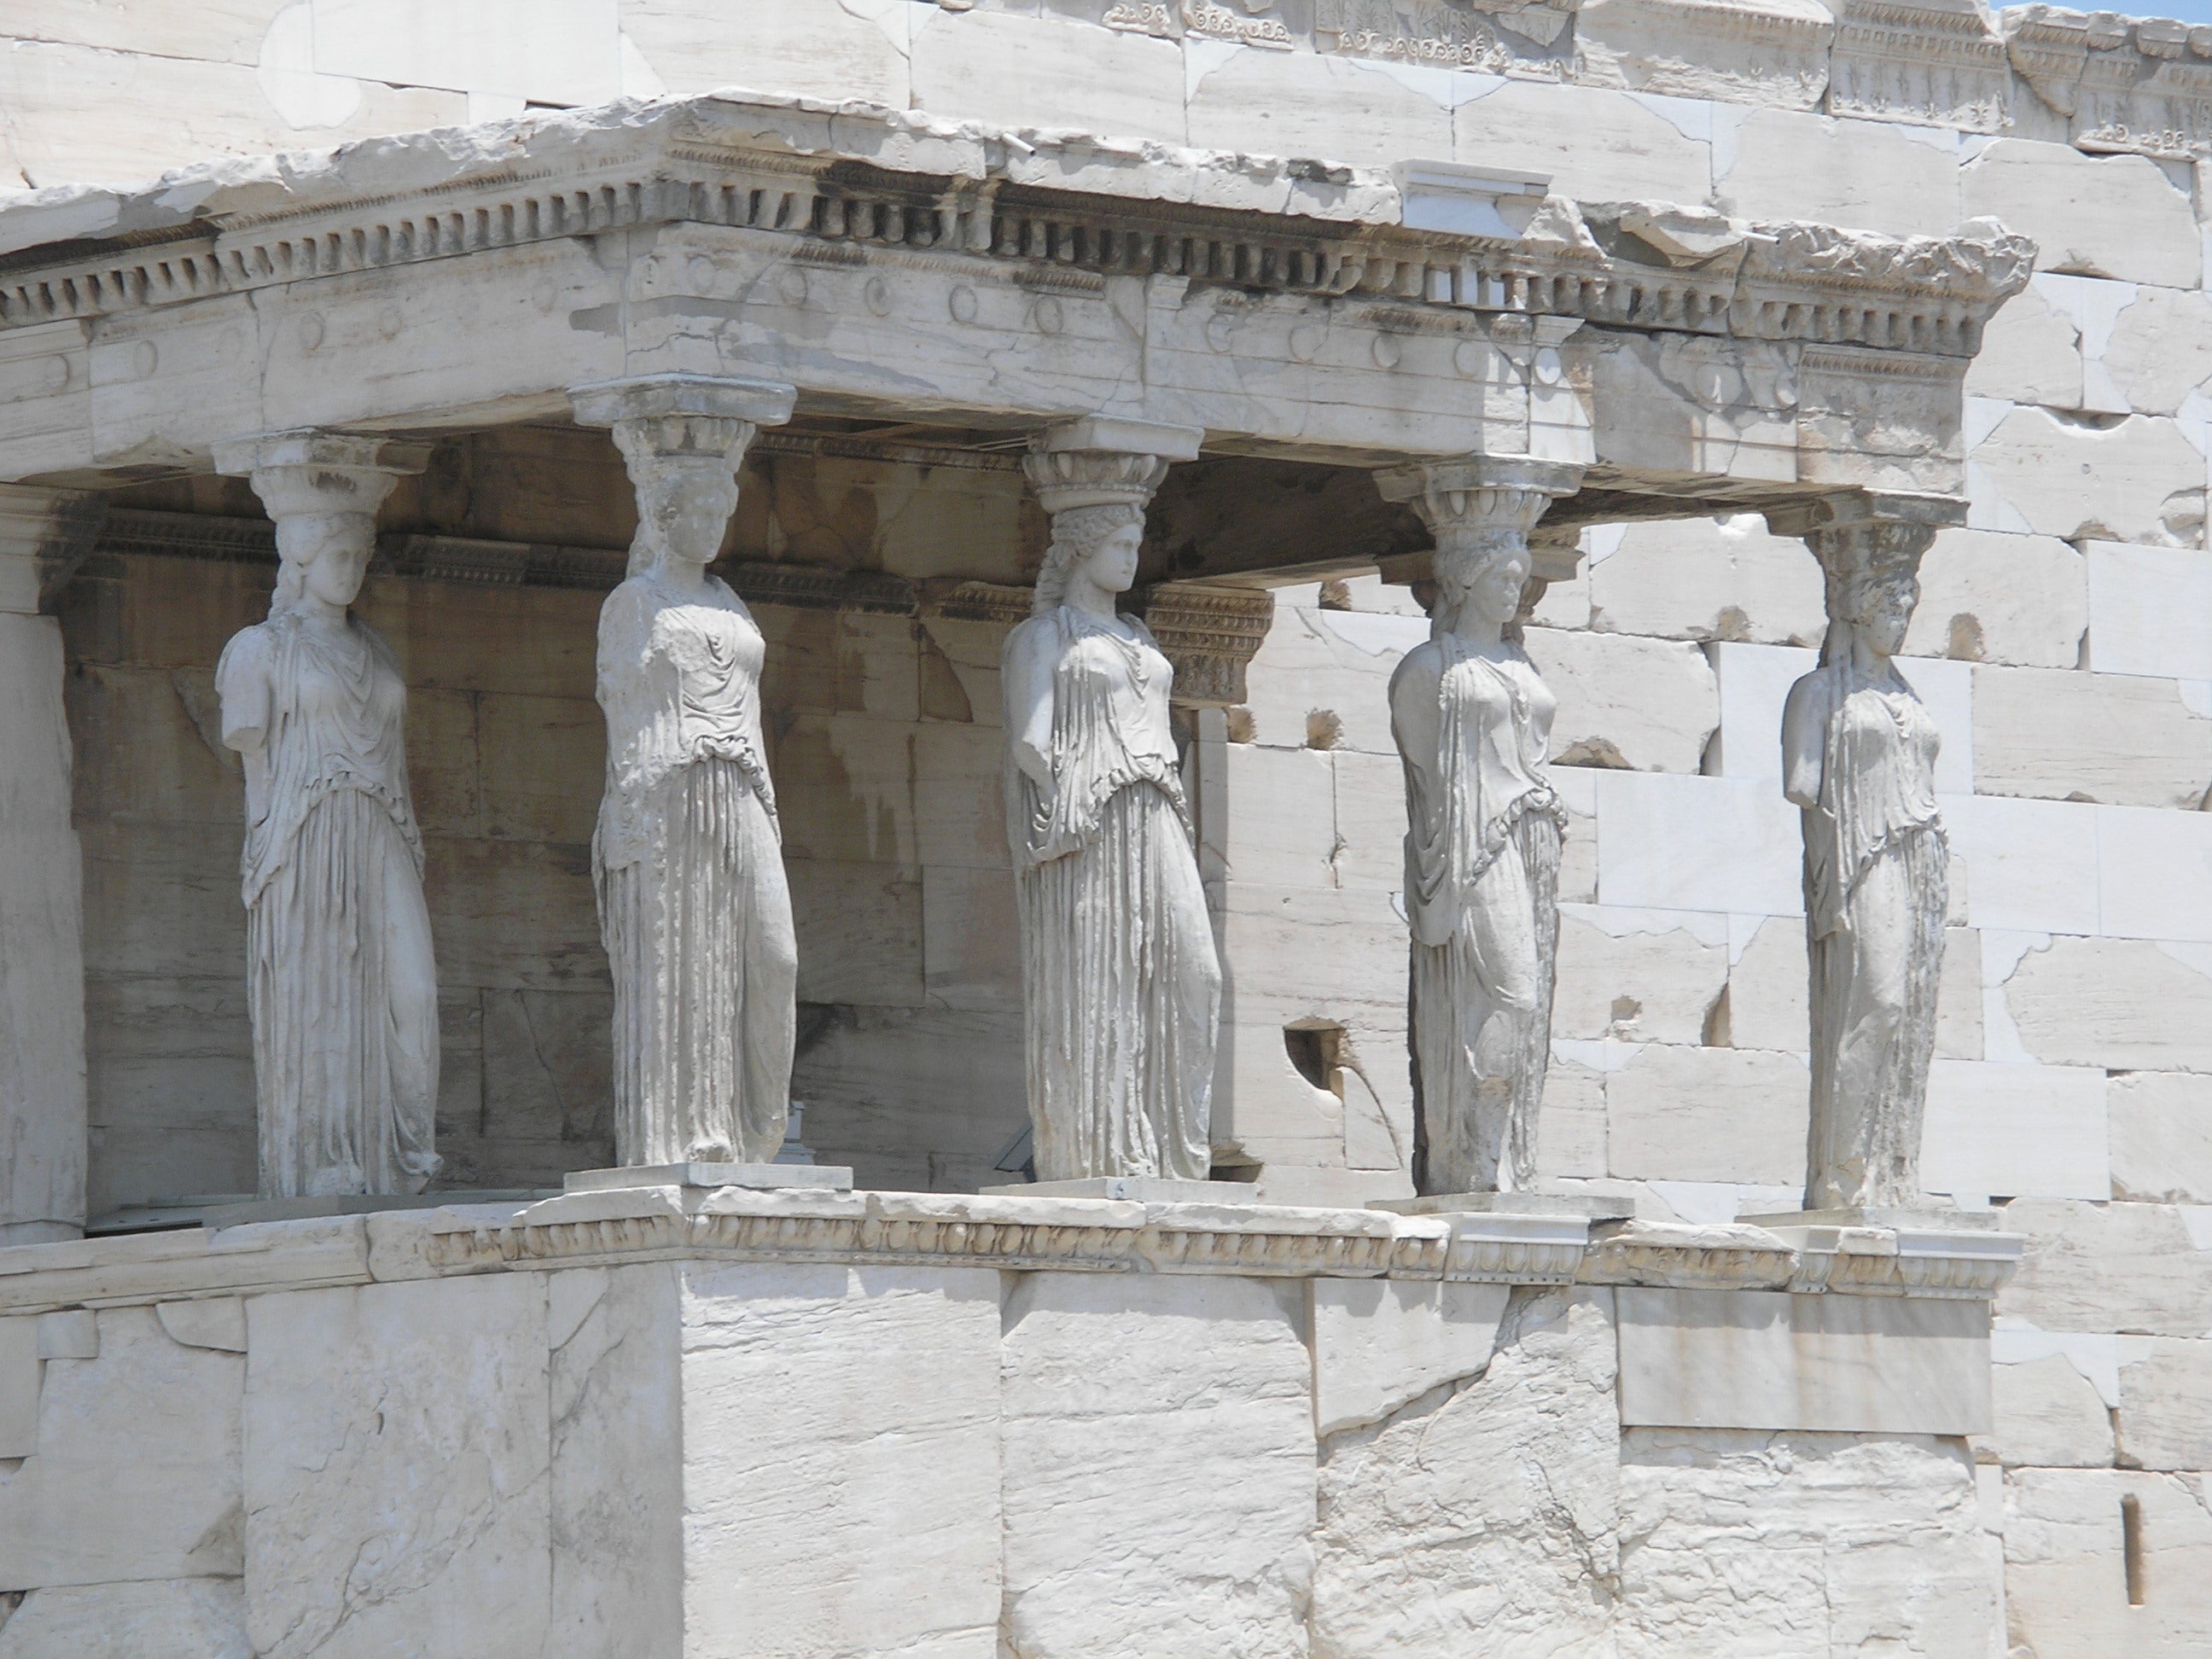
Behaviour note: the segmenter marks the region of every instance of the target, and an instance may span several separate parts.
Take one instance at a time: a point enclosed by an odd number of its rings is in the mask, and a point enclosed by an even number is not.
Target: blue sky
[[[2138,3],[2112,6],[2108,9],[2130,15],[2176,19],[2194,24],[2212,25],[2212,0],[2138,0]],[[2093,4],[2082,3],[2077,9],[2087,10],[2098,9]]]

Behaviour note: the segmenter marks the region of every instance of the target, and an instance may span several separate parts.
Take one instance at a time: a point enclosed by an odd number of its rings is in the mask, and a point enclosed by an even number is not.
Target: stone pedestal
[[[1185,1181],[1163,1177],[1108,1176],[996,1186],[981,1188],[980,1196],[1088,1198],[1156,1203],[1257,1204],[1261,1201],[1251,1183],[1206,1181]]]
[[[0,1245],[74,1238],[84,1230],[87,1133],[80,852],[71,822],[71,749],[63,705],[64,652],[58,621],[40,613],[40,558],[66,544],[74,498],[52,490],[0,484]]]
[[[1933,1239],[1860,1231],[1834,1239],[1643,1222],[1596,1239],[1582,1219],[971,1195],[661,1186],[572,1193],[534,1206],[448,1206],[0,1250],[0,1456],[23,1460],[0,1485],[0,1557],[23,1591],[0,1652],[483,1655],[484,1659],[698,1659],[802,1651],[870,1659],[1308,1652],[1394,1656],[1553,1650],[1681,1651],[1682,1576],[1665,1552],[1717,1553],[1737,1582],[1801,1587],[1779,1647],[1769,1604],[1700,1598],[1698,1651],[1830,1651],[1857,1625],[1826,1597],[1856,1572],[1898,1643],[1926,1654],[1979,1653],[1997,1632],[1966,1437],[1989,1428],[1988,1302],[2021,1240],[1983,1233],[1944,1256]],[[1859,1542],[1801,1585],[1804,1506],[1842,1506]]]
[[[1619,1195],[1555,1194],[1483,1192],[1430,1194],[1405,1199],[1370,1200],[1366,1207],[1406,1215],[1462,1214],[1575,1217],[1595,1222],[1630,1218],[1636,1213],[1632,1199]]]
[[[568,1193],[611,1191],[641,1188],[674,1187],[708,1189],[734,1188],[760,1190],[800,1189],[813,1191],[850,1191],[854,1182],[850,1167],[777,1163],[751,1164],[690,1162],[568,1172],[564,1177],[564,1190]]]

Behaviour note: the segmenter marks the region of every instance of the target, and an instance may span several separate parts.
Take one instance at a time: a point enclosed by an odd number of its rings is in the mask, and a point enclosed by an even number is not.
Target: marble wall
[[[377,36],[345,0],[114,9],[35,0],[0,25],[0,184],[140,178],[181,162],[609,97],[739,82],[975,117],[1376,163],[1428,155],[1540,171],[1588,200],[1644,197],[1909,233],[1993,214],[2040,243],[2042,272],[1996,321],[1966,387],[1970,520],[1929,554],[1906,669],[1942,727],[1954,904],[1924,1164],[1931,1187],[2004,1209],[2032,1241],[2028,1266],[1998,1304],[1996,1432],[1973,1444],[1982,1523],[2002,1533],[2012,1640],[2033,1655],[2183,1652],[2207,1617],[2200,1404],[2212,1390],[2212,558],[2204,540],[2212,353],[2197,134],[2076,92],[2083,62],[2018,25],[1971,67],[1930,78],[1912,38],[1743,5],[1711,32],[1659,7],[1522,8],[1534,34],[1468,34],[1464,8],[1381,6],[1403,26],[1358,50],[1312,33],[1348,5],[1130,6],[1121,29],[1091,0],[595,3],[480,7],[481,29],[425,8]],[[1644,1213],[1713,1222],[1787,1201],[1802,1165],[1804,1019],[1795,820],[1778,790],[1777,710],[1822,624],[1811,557],[1738,519],[1595,532],[1583,574],[1547,597],[1528,644],[1561,696],[1562,787],[1574,812],[1543,1164],[1551,1176],[1632,1194]],[[778,750],[811,1008],[799,1083],[816,1147],[880,1186],[972,1187],[1019,1121],[1018,1063],[988,662],[878,617],[769,615]],[[1400,1189],[1407,1137],[1396,840],[1402,808],[1382,690],[1422,622],[1373,580],[1286,592],[1242,708],[1213,737],[1227,811],[1210,833],[1228,962],[1220,1129],[1271,1195],[1358,1197]],[[605,1157],[603,984],[583,852],[599,763],[590,686],[591,592],[371,580],[366,609],[404,654],[447,994],[445,1150],[468,1180],[532,1182]],[[89,565],[64,605],[85,886],[94,1212],[161,1191],[247,1185],[252,1154],[235,880],[238,784],[209,738],[206,672],[225,635],[259,614],[264,570],[142,558]],[[1803,1435],[1683,1444],[1631,1430],[1620,1478],[1638,1539],[1622,1581],[1734,1585],[1707,1504],[1719,1481],[1820,1496],[1834,1515],[1892,1480],[1954,1514],[1955,1448],[1838,1458]],[[824,464],[804,486],[749,489],[741,544],[838,560],[897,534],[907,550],[1036,545],[1015,496],[965,477],[882,480]],[[624,491],[581,468],[538,477],[498,457],[394,508],[457,533],[620,545]],[[2148,22],[2103,40],[2154,99],[2185,37]],[[1744,1650],[1771,1651],[1831,1570],[1811,1542]],[[145,1590],[168,1618],[228,1592]],[[1392,58],[1389,42],[1447,38],[1449,55]],[[1839,1613],[1832,1643],[1882,1641]]]

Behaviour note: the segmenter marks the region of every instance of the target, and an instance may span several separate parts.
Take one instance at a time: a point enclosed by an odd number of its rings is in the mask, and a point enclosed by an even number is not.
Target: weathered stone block
[[[1733,1048],[1806,1054],[1810,1044],[1808,1003],[1809,981],[1804,925],[1796,918],[1771,917],[1757,921],[1749,940],[1729,969],[1728,988],[1728,1042]]]
[[[1548,1066],[1538,1131],[1537,1168],[1545,1177],[1601,1178],[1607,1174],[1607,1120],[1603,1073],[1555,1054]]]
[[[817,1006],[805,1012],[792,1089],[793,1097],[808,1103],[805,1138],[820,1162],[854,1166],[858,1187],[889,1190],[967,1191],[1011,1178],[993,1164],[1027,1121],[1022,1025],[1018,1011],[999,1011]]]
[[[2131,674],[1982,665],[1974,670],[1974,746],[1977,787],[1984,793],[2193,810],[2212,787],[2212,717],[2194,708],[2176,682]]]
[[[1593,629],[1693,640],[1746,640],[1768,643],[1816,647],[1826,626],[1820,571],[1802,541],[1771,536],[1755,514],[1722,519],[1664,520],[1620,526],[1616,546],[1592,556],[1588,573]]]
[[[2202,1017],[2212,1000],[2212,979],[2202,968],[2148,941],[2062,937],[2052,938],[2047,948],[2028,951],[2003,984],[2002,996],[2029,1054],[2048,1065],[2142,1071],[2212,1071],[2212,1032]]]
[[[1102,136],[1186,141],[1183,58],[1175,43],[1138,34],[1104,31],[1054,19],[1035,19],[976,10],[914,18],[910,63],[911,106],[948,118],[982,120],[1001,126],[1079,130]]]
[[[1410,157],[1446,157],[1453,151],[1453,115],[1445,102],[1352,59],[1298,52],[1244,51],[1191,60],[1187,115],[1190,143],[1204,148],[1247,150],[1286,156],[1328,155],[1357,165],[1387,167]]]
[[[2153,1337],[2122,1340],[2119,1356],[2119,1406],[2114,1419],[2118,1433],[2119,1461],[2125,1466],[2161,1471],[2200,1471],[2212,1464],[2212,1340]]]
[[[1525,637],[1528,655],[1559,702],[1550,742],[1554,763],[1695,774],[1719,716],[1717,685],[1705,655],[1692,645],[1605,634],[1529,628]]]
[[[1990,1426],[1988,1314],[1980,1303],[1924,1298],[1626,1287],[1616,1290],[1620,1343],[1620,1414],[1624,1425],[1828,1431],[1860,1433],[1955,1436],[1986,1432]]]
[[[1765,780],[1605,772],[1597,776],[1599,899],[1604,904],[1636,908],[1787,916],[1802,915],[1800,813]]]
[[[2145,675],[2190,680],[2212,679],[2212,555],[2199,548],[2164,548],[2093,541],[2086,546],[2088,592],[2088,664],[2101,672],[2118,675]]]
[[[2064,145],[2019,139],[1999,139],[1983,149],[1961,171],[1961,218],[1995,216],[2009,229],[2036,241],[2038,269],[2186,289],[2201,284],[2203,252],[2189,199],[2153,161],[2138,155],[2089,156]]]
[[[2106,1092],[2112,1195],[2116,1200],[2194,1205],[2212,1204],[2212,1077],[2179,1073],[2130,1072],[2111,1077]]]
[[[1803,1060],[1789,1053],[1650,1044],[1635,1050],[1632,1060],[1607,1076],[1608,1173],[1628,1179],[1787,1184],[1801,1178],[1804,1165],[1810,1077]]]
[[[1709,1040],[1715,1003],[1729,982],[1727,919],[1701,912],[1648,912],[1577,905],[1563,907],[1553,1020],[1554,1036],[1588,1039],[1614,1036],[1633,1041],[1692,1045]]]
[[[904,7],[892,4],[862,5],[817,14],[773,3],[749,3],[721,15],[720,21],[683,0],[627,0],[620,13],[622,31],[670,93],[680,96],[739,84],[836,100],[863,98],[902,108],[908,100]]]
[[[1984,327],[1982,349],[1966,371],[1966,389],[1968,395],[2064,409],[2080,408],[2082,400],[2083,376],[2081,331],[2063,311],[2055,310],[2033,285],[2008,299]]]
[[[2051,1332],[2134,1332],[2200,1339],[2212,1333],[2212,1237],[2201,1243],[2186,1212],[2169,1206],[2126,1203],[2100,1205],[2069,1200],[2022,1198],[2005,1206],[2002,1224],[2029,1237],[2021,1266],[1997,1299],[1996,1315]]]
[[[1732,213],[1759,219],[1802,218],[1900,236],[1950,234],[1960,217],[1958,151],[1953,143],[1925,141],[1893,125],[1777,110],[1755,110],[1744,116],[1735,137],[1734,167],[1716,166],[1713,196]]]
[[[2212,813],[2105,806],[2095,809],[2098,932],[2109,936],[2202,944],[2212,941]],[[2175,955],[2201,967],[2202,954],[2179,948]]]
[[[2174,414],[2191,396],[2212,382],[2212,300],[2194,288],[2138,287],[2117,317],[2100,360],[2113,387],[2138,413]]]
[[[1316,728],[1333,732],[1332,747],[1395,757],[1397,750],[1389,726],[1388,680],[1404,653],[1429,637],[1429,624],[1422,618],[1384,614],[1279,606],[1269,634],[1247,669],[1248,700],[1257,743],[1282,747],[1303,747]]]
[[[1322,1279],[1310,1281],[1310,1340],[1313,1350],[1316,1431],[1324,1438],[1351,1428],[1382,1420],[1431,1390],[1478,1376],[1488,1365],[1511,1290],[1504,1285],[1405,1280]]]
[[[1972,1197],[2053,1196],[2101,1200],[2108,1197],[2105,1073],[2093,1067],[1986,1063],[1938,1059],[1931,1067],[1922,1150],[1921,1178],[1926,1191]]]
[[[377,1656],[461,1638],[483,1656],[539,1656],[549,1641],[548,1356],[544,1281],[527,1274],[286,1292],[252,1298],[248,1306],[244,1468],[247,1617],[257,1652],[276,1659]]]
[[[1010,870],[953,868],[926,868],[922,873],[922,995],[912,1000],[948,1007],[1014,1010],[1021,1007],[1022,988],[1015,876]],[[885,1004],[905,1000],[890,996],[854,995],[806,1000]]]
[[[1314,1659],[1376,1659],[1376,1656],[1473,1651],[1517,1659],[1591,1649],[1604,1641],[1611,1613],[1604,1586],[1616,1567],[1620,1431],[1613,1398],[1615,1368],[1611,1291],[1516,1290],[1499,1328],[1496,1352],[1479,1382],[1421,1398],[1386,1420],[1333,1436],[1325,1444],[1310,1617]]]
[[[787,858],[782,867],[792,890],[792,927],[799,937],[799,999],[803,1002],[856,1002],[907,1010],[923,1004],[929,927],[929,872],[894,865],[850,863],[842,858]],[[979,872],[937,872],[954,880]],[[1004,868],[983,873],[1009,878]]]
[[[90,1585],[127,1580],[234,1577],[242,1571],[240,1514],[240,1401],[246,1363],[236,1355],[179,1345],[162,1330],[150,1306],[105,1310],[98,1315],[99,1353],[94,1358],[46,1360],[29,1372],[38,1420],[34,1451],[18,1439],[3,1455],[25,1459],[0,1485],[0,1559],[18,1587]],[[0,1344],[28,1340],[35,1359],[34,1319],[10,1320]],[[14,1376],[0,1389],[13,1393]]]
[[[683,1272],[684,1640],[698,1653],[806,1651],[988,1656],[993,1650],[1000,1609],[999,1283],[997,1273],[973,1269],[859,1268],[766,1264],[690,1264]]]
[[[1005,1474],[1005,1643],[1013,1651],[1045,1659],[1237,1650],[1255,1656],[1304,1653],[1316,1494],[1310,1363],[1298,1333],[1297,1288],[1231,1279],[1041,1273],[1023,1276],[1008,1293],[1000,1365]]]
[[[2135,415],[2110,426],[2065,422],[2041,409],[2022,406],[2006,413],[1967,457],[1967,487],[1972,507],[1970,528],[2046,535],[2069,541],[2095,539],[2167,545],[2196,545],[2201,537],[2206,483],[2205,456],[2170,419]]]
[[[46,1588],[33,1590],[0,1626],[0,1659],[143,1659],[157,1653],[166,1659],[254,1659],[254,1649],[246,1632],[242,1581],[235,1577],[204,1577]]]
[[[1921,596],[1904,644],[1906,655],[2067,669],[2076,666],[2091,615],[2081,552],[2058,538],[1956,528],[1942,531],[1921,563]]]
[[[2113,1470],[2027,1469],[2006,1471],[2004,1534],[2006,1612],[2010,1641],[2039,1656],[2185,1652],[2198,1642],[2212,1615],[2212,1519],[2208,1519],[2203,1477]],[[2143,1603],[2131,1607],[2122,1500],[2131,1497],[2137,1506]]]
[[[1702,201],[1710,193],[1711,175],[1711,131],[1695,118],[1705,112],[1697,106],[1654,105],[1627,92],[1571,86],[1543,86],[1507,78],[1455,109],[1455,159],[1468,164],[1528,170],[1547,175],[1558,192],[1584,200],[1624,199],[1692,203]]]
[[[1638,1427],[1623,1432],[1620,1650],[1625,1659],[1822,1653],[1981,1654],[1997,1620],[1994,1583],[1983,1554],[1972,1467],[1959,1441],[1917,1435],[1866,1439],[1838,1435]]]
[[[2094,1388],[2064,1356],[2051,1354],[2030,1361],[1991,1366],[1993,1421],[1990,1440],[2001,1461],[2006,1467],[2108,1468],[2114,1458],[2113,1415]]]

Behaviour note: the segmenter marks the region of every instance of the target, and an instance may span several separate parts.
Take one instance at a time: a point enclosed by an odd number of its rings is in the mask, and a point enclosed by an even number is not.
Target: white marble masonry
[[[1616,1293],[1620,1329],[1620,1405],[1623,1425],[1669,1427],[1732,1427],[1953,1436],[1987,1432],[1990,1419],[1986,1307],[1981,1303],[1803,1296],[1780,1292],[1621,1287]]]

